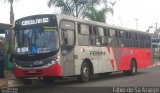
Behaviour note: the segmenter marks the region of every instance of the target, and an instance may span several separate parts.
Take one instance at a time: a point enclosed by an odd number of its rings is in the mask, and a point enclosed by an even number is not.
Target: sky
[[[149,26],[153,26],[153,28],[149,30],[155,30],[156,24],[157,23],[159,23],[160,25],[160,0],[120,0],[115,4],[114,9],[115,13],[114,14],[114,21],[115,25],[126,27],[134,29],[136,29],[136,19],[138,19],[137,22],[137,26],[138,30],[146,31],[147,30]],[[113,23],[113,21],[109,21],[112,25]],[[113,17],[108,18],[111,20],[111,19],[113,20]],[[159,29],[159,24],[158,27]]]
[[[159,28],[160,24],[160,0],[118,0],[114,6],[113,8],[114,10],[114,15],[108,14],[107,21],[108,24],[125,27],[127,28],[136,29],[140,30],[145,31],[147,30],[149,26],[153,26],[153,29],[152,27],[151,31],[155,29],[155,24],[157,21],[158,25]],[[49,8],[47,5],[48,0],[17,0],[17,2],[14,2],[14,8],[15,20],[19,18],[31,15],[42,14],[52,14],[57,13],[56,9],[52,7],[53,8]],[[9,23],[9,17],[10,5],[7,3],[0,2],[0,23]],[[116,1],[114,0],[109,0],[112,1]],[[137,22],[137,26],[136,23],[136,21]],[[136,20],[137,18],[137,21]]]

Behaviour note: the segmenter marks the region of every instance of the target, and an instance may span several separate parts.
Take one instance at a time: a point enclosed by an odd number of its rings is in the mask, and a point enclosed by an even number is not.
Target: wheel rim
[[[88,79],[88,68],[85,66],[83,69],[83,75],[85,79]]]
[[[135,73],[136,73],[136,68],[134,62],[132,65],[132,72]]]

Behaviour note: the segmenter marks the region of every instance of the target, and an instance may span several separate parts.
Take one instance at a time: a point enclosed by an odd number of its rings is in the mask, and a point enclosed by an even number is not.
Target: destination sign
[[[38,18],[40,19],[28,20],[22,21],[22,24],[20,25],[24,26],[37,24],[48,23],[49,22],[49,18]]]

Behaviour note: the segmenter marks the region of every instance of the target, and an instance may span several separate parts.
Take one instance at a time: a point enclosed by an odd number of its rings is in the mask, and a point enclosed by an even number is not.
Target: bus
[[[78,78],[81,82],[85,82],[89,81],[94,74],[98,74],[114,72],[118,71],[122,72],[126,75],[135,75],[138,69],[147,67],[152,65],[152,56],[151,41],[150,34],[145,32],[111,25],[104,23],[86,20],[76,18],[71,16],[63,15],[46,14],[37,15],[29,16],[16,20],[14,29],[15,31],[15,40],[13,56],[14,69],[14,73],[17,78],[26,79],[24,78],[38,77],[47,81],[53,81],[58,78],[74,76]]]

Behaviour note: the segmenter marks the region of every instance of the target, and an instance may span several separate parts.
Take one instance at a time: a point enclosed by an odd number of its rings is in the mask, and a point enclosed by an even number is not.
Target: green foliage
[[[108,12],[112,12],[112,9],[110,8],[103,8],[100,10],[98,10],[93,7],[93,8],[90,9],[89,12],[88,12],[84,14],[86,18],[89,18],[91,20],[101,22],[106,23],[106,15]]]
[[[64,14],[73,16],[79,18],[86,18],[86,17],[92,20],[101,22],[105,22],[106,17],[106,13],[111,12],[109,13],[113,13],[113,9],[109,7],[108,6],[108,0],[49,0],[48,2],[48,6],[51,7],[51,6],[58,7],[61,9],[61,13]],[[103,6],[104,7],[100,10],[95,9],[99,6]]]

